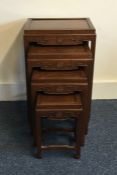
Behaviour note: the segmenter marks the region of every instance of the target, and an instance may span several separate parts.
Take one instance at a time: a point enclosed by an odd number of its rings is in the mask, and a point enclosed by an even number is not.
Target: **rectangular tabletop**
[[[49,31],[47,32],[55,31],[61,33],[67,32],[70,33],[68,32],[75,33],[73,32],[80,33],[94,33],[95,31],[95,29],[89,18],[58,18],[54,19],[56,18],[41,19],[35,18],[30,18],[32,19],[28,19],[28,20],[25,27],[25,31],[26,33],[30,33],[36,31],[44,32]]]

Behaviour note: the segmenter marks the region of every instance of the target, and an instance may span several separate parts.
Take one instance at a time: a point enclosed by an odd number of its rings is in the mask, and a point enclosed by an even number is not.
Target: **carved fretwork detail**
[[[37,90],[40,91],[42,91],[49,94],[62,94],[60,93],[65,94],[67,94],[72,93],[76,91],[81,91],[81,89],[85,89],[87,87],[83,86],[85,87],[81,86],[83,87],[78,86],[80,87],[72,85],[68,85],[64,86],[65,85],[61,86],[62,85],[58,86],[60,85],[56,86],[44,86],[46,87],[42,86],[44,87],[40,86],[41,87]]]
[[[29,41],[30,43],[30,41],[39,45],[79,45],[83,44],[83,41],[78,38],[68,35],[64,36],[63,35],[61,36],[52,35],[48,36],[39,36],[35,35],[31,36],[30,34]]]
[[[40,68],[42,69],[49,70],[73,70],[78,69],[78,65],[74,63],[73,63],[66,62],[66,64],[62,62],[50,62],[52,63],[46,62],[48,63],[40,64]]]
[[[84,67],[88,66],[88,63],[84,62],[86,63],[82,62],[79,62],[79,60],[71,61],[65,60],[67,61],[60,60],[54,61],[56,60],[52,61],[53,60],[46,61],[42,60],[44,61],[40,60],[32,61],[32,60],[30,61],[29,59],[28,64],[29,64],[33,67],[38,67],[44,70],[75,70],[81,68],[79,67]]]
[[[60,120],[65,119],[67,119],[73,117],[73,118],[76,117],[74,118],[79,117],[79,114],[81,110],[77,111],[68,111],[70,112],[66,111],[41,111],[40,109],[40,115],[42,115],[42,117],[47,117],[48,119],[48,117],[53,120],[57,120],[62,119]]]

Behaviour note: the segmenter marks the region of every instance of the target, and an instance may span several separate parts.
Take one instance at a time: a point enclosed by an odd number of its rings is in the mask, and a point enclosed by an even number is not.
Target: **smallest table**
[[[82,120],[82,116],[81,114],[83,109],[80,94],[60,95],[51,95],[51,99],[49,94],[37,94],[35,113],[35,140],[37,149],[36,156],[36,157],[41,158],[42,149],[43,150],[74,150],[77,152],[76,153],[75,157],[78,158],[80,157],[80,147],[81,145],[80,140],[82,140],[83,135],[83,131],[82,127],[83,125]],[[76,120],[74,129],[66,128],[48,128],[52,131],[64,131],[66,132],[73,131],[75,136],[75,146],[67,145],[43,145],[42,140],[42,132],[44,128],[41,127],[43,127],[41,121],[42,118],[47,118],[53,120],[66,120],[69,118],[73,118]]]

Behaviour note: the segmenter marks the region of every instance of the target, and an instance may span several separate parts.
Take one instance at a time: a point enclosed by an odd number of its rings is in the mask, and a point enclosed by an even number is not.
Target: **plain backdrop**
[[[5,0],[0,2],[0,13],[1,11],[0,20],[0,100],[20,100],[25,99],[26,94],[25,83],[25,70],[24,61],[23,38],[23,27],[26,20],[29,17],[49,18],[50,17],[55,18],[66,17],[89,17],[92,21],[96,29],[97,36],[97,40],[95,62],[94,76],[93,93],[93,99],[106,99],[117,98],[117,18],[117,1],[115,0],[67,0],[20,0]]]

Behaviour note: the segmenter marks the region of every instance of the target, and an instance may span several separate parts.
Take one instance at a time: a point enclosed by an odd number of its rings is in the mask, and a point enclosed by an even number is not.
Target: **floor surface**
[[[92,103],[91,117],[89,125],[89,131],[86,140],[85,145],[82,149],[81,155],[81,159],[77,160],[72,157],[73,152],[66,152],[52,151],[43,153],[43,159],[37,159],[33,157],[32,139],[27,122],[26,111],[26,105],[25,101],[13,102],[0,102],[0,175],[47,175],[45,174],[52,175],[117,175],[117,100],[94,100]],[[60,141],[64,141],[63,137]]]

